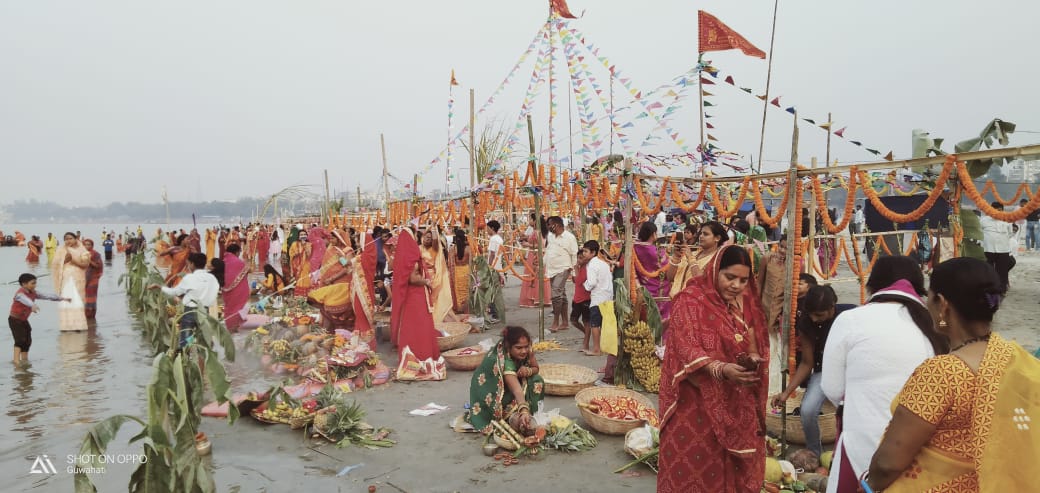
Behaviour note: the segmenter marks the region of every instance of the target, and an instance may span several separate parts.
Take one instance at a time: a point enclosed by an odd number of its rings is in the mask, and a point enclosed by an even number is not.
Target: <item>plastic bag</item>
[[[538,427],[543,427],[548,428],[550,425],[553,418],[560,415],[560,408],[555,408],[547,412],[539,410],[532,415],[532,417]],[[538,404],[541,406],[542,402]]]
[[[492,338],[488,338],[479,342],[478,344],[482,349],[484,351],[488,351],[492,350],[495,346],[495,342]]]

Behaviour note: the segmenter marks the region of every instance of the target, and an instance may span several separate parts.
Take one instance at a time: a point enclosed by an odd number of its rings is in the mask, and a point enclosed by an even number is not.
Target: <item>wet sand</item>
[[[290,491],[302,488],[324,491],[360,492],[375,484],[379,491],[433,492],[654,491],[655,475],[639,465],[639,477],[626,477],[610,472],[629,461],[620,438],[596,434],[600,444],[592,451],[576,454],[549,452],[507,468],[480,454],[481,436],[456,433],[447,426],[467,402],[470,372],[450,371],[446,382],[392,383],[353,394],[368,413],[368,423],[393,428],[397,445],[389,449],[365,450],[354,447],[340,449],[282,425],[265,425],[245,417],[232,426],[217,418],[204,418],[202,428],[213,442],[212,462],[219,491]],[[145,415],[144,388],[151,374],[149,353],[127,312],[123,291],[116,281],[123,268],[119,261],[106,271],[101,283],[97,329],[82,334],[57,334],[55,308],[43,301],[41,313],[31,319],[35,331],[29,370],[14,370],[5,355],[0,366],[0,468],[8,479],[4,491],[70,491],[73,476],[65,472],[67,454],[75,454],[88,428],[97,421],[116,414]],[[1040,255],[1024,255],[1012,273],[1012,289],[996,320],[998,331],[1034,351],[1040,342],[1035,327],[1040,315]],[[556,338],[569,350],[539,353],[539,361],[581,364],[597,370],[605,361],[580,354],[581,334],[573,327]],[[244,355],[232,367],[236,391],[261,390],[278,379],[256,371],[254,362]],[[100,491],[125,491],[132,466],[116,465],[94,478]],[[0,277],[12,279],[25,270],[23,249],[0,248]],[[509,322],[538,333],[538,309],[508,308]],[[110,453],[138,453],[141,447],[125,443],[139,428],[129,424],[110,448]],[[572,398],[546,396],[545,405],[573,418],[580,416]],[[47,453],[58,470],[57,474],[29,474],[33,458]],[[451,410],[429,417],[410,417],[407,412],[430,402],[450,406]],[[858,302],[859,290],[857,282],[835,283],[841,302]],[[506,304],[516,307],[520,283],[513,278],[506,286]],[[378,351],[390,365],[397,359],[385,342]],[[365,465],[340,478],[335,476],[343,467],[360,463]],[[491,332],[467,336],[466,345],[495,335]],[[0,295],[10,300],[15,287],[4,285]],[[551,314],[547,308],[546,328],[551,324]]]

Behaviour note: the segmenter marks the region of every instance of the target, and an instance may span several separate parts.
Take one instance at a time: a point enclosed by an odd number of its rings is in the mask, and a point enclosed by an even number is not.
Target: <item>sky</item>
[[[509,73],[547,20],[546,0],[244,1],[33,0],[0,2],[0,162],[7,182],[0,204],[27,199],[50,200],[66,205],[100,205],[115,201],[159,202],[165,186],[170,200],[206,201],[270,195],[290,185],[319,185],[326,169],[333,191],[378,190],[381,186],[380,134],[385,135],[391,190],[401,190],[413,174],[422,173],[420,191],[468,186],[466,149],[453,146],[451,176],[445,168],[450,71],[456,74],[453,133],[468,122],[468,89],[475,89],[478,110]],[[847,127],[843,138],[832,137],[831,158],[846,163],[878,160],[864,146],[909,158],[912,128],[921,128],[952,143],[971,137],[995,116],[1019,124],[1011,145],[1040,143],[1040,65],[1034,64],[1040,36],[1034,25],[1040,4],[1027,0],[946,0],[847,2],[803,0],[780,3],[776,29],[770,97],[821,123],[831,111],[835,128]],[[569,0],[570,10],[582,18],[568,21],[640,93],[668,83],[697,64],[697,9],[710,12],[763,50],[769,51],[773,1]],[[742,163],[758,157],[763,103],[737,87],[764,92],[768,61],[726,51],[706,54],[723,76],[732,75],[738,84],[708,86],[712,133],[721,148],[736,153]],[[582,148],[579,107],[573,103],[563,47],[556,45],[556,163]],[[497,125],[514,130],[537,57],[534,52],[480,116],[476,129]],[[790,159],[792,116],[778,107],[767,113],[763,171],[781,170]],[[664,126],[681,135],[690,150],[699,141],[697,88],[690,86]],[[548,148],[549,95],[545,86],[529,101],[539,148]],[[827,132],[800,121],[799,156],[825,158]],[[668,132],[661,138],[646,142],[630,135],[627,146],[615,139],[614,152],[680,153]],[[587,53],[584,58],[602,91],[608,91],[606,67]],[[615,109],[637,105],[617,80],[615,85]],[[600,99],[594,96],[591,113],[602,117],[600,134],[609,134]],[[632,120],[637,113],[614,111],[620,125]],[[567,167],[595,157],[591,151],[561,165]],[[660,172],[687,176],[691,169],[678,167]],[[646,117],[632,127],[651,131]]]

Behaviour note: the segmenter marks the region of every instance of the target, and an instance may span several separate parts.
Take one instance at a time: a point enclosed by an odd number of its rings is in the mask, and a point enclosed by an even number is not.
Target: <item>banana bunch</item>
[[[661,363],[655,353],[655,341],[649,327],[645,321],[640,321],[626,329],[623,334],[623,344],[625,349],[630,355],[630,362],[636,379],[650,392],[658,392],[661,373]]]
[[[261,413],[261,417],[268,421],[284,423],[288,423],[291,418],[298,417],[303,417],[307,415],[306,410],[299,408],[294,408],[287,403],[283,402],[279,402],[273,407],[269,407]]]

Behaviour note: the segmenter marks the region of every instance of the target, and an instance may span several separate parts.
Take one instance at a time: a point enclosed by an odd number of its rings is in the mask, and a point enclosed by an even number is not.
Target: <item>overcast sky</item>
[[[0,160],[6,185],[0,203],[32,198],[72,205],[97,205],[119,200],[158,202],[164,184],[171,200],[215,200],[271,194],[291,184],[318,184],[326,168],[334,190],[376,189],[381,181],[379,134],[386,134],[390,173],[405,179],[427,168],[448,141],[447,106],[449,70],[456,70],[456,131],[466,123],[469,88],[475,88],[479,107],[502,81],[547,19],[547,0],[262,1],[9,0],[0,4]],[[1040,131],[1038,3],[1028,0],[946,0],[847,2],[800,0],[780,3],[771,94],[804,116],[823,121],[833,111],[836,128],[847,126],[845,137],[899,157],[909,157],[911,129],[922,128],[953,142],[973,136],[994,116],[1017,123],[1020,130]],[[571,11],[585,17],[570,22],[643,92],[667,83],[696,64],[698,8],[712,13],[762,49],[768,51],[773,2],[764,0],[570,0]],[[761,102],[733,86],[710,86],[714,132],[720,146],[749,158],[758,154]],[[767,62],[729,50],[708,55],[720,70],[757,94],[765,88]],[[534,65],[534,53],[476,125],[495,119],[513,129]],[[790,153],[791,116],[773,107],[766,133],[765,171],[782,168]],[[696,93],[691,89],[669,125],[695,145],[698,138]],[[568,83],[562,54],[557,53],[557,134],[567,134]],[[800,156],[824,158],[826,132],[802,125]],[[833,139],[832,157],[846,162],[875,160],[874,156],[844,140]],[[539,142],[547,146],[548,92],[544,87],[533,107]],[[443,159],[423,177],[423,190],[442,188],[446,179]],[[1040,142],[1040,132],[1013,135],[1012,146]],[[680,152],[666,136],[652,152]],[[453,168],[466,168],[466,151],[455,148]],[[591,70],[605,86],[605,69],[588,56]],[[633,103],[616,85],[618,108]],[[557,157],[569,155],[568,142],[560,141]]]

